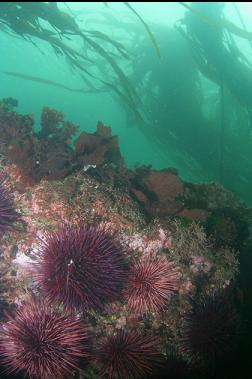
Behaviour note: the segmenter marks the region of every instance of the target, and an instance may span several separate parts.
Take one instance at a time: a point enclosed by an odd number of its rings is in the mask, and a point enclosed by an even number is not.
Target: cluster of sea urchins
[[[9,373],[17,373],[21,371],[30,378],[45,379],[68,377],[74,369],[79,369],[88,355],[87,336],[87,326],[76,314],[88,317],[89,311],[104,312],[107,308],[107,304],[124,301],[128,308],[128,312],[143,318],[148,312],[159,314],[166,309],[167,302],[178,287],[178,270],[173,262],[169,262],[164,254],[144,254],[139,258],[130,259],[130,255],[116,236],[101,225],[65,225],[55,232],[49,233],[42,242],[38,260],[35,264],[35,282],[44,301],[31,298],[30,303],[24,303],[1,329],[0,356]],[[179,349],[181,356],[191,363],[207,362],[221,355],[222,351],[228,349],[235,331],[236,316],[230,304],[217,292],[193,304],[191,312],[185,317],[182,327]],[[115,329],[99,339],[92,354],[92,359],[96,370],[101,377],[112,379],[137,379],[147,377],[160,362],[159,344],[161,338],[137,329],[133,326],[127,325],[120,330]]]
[[[143,315],[150,312],[159,313],[166,305],[171,296],[178,289],[178,272],[173,262],[168,262],[165,255],[148,254],[129,263],[129,255],[116,237],[110,234],[106,228],[92,225],[83,225],[75,227],[66,225],[59,230],[49,235],[42,246],[38,267],[35,276],[35,280],[50,303],[63,304],[68,310],[103,310],[105,304],[120,300],[123,296],[128,306],[128,312]]]
[[[160,311],[175,289],[177,281],[174,266],[168,263],[165,257],[150,256],[139,260],[139,266],[136,260],[129,264],[130,257],[125,248],[115,235],[110,233],[107,228],[97,225],[84,225],[64,225],[58,230],[48,234],[41,244],[38,260],[35,264],[34,278],[40,292],[46,300],[38,303],[33,301],[30,309],[27,303],[18,309],[14,318],[4,325],[1,349],[2,360],[10,372],[24,371],[28,377],[45,379],[69,374],[71,370],[78,367],[75,358],[85,356],[86,350],[81,349],[81,339],[85,346],[86,336],[79,320],[72,319],[74,314],[87,311],[104,311],[107,304],[115,301],[130,300],[130,310],[135,306],[135,312],[144,313],[150,305],[150,311]],[[100,375],[107,376],[111,379],[118,378],[122,374],[124,378],[141,378],[148,374],[155,362],[160,361],[160,355],[157,351],[157,338],[139,332],[122,330],[113,335],[101,339],[95,350],[95,359]],[[145,296],[147,300],[144,304],[143,309],[139,309],[139,305]],[[52,309],[62,309],[66,312],[62,315]],[[114,355],[109,359],[103,359],[108,352]],[[132,291],[135,286],[142,289],[139,293]],[[140,270],[138,276],[136,273],[138,265]],[[144,281],[148,283],[142,287]]]

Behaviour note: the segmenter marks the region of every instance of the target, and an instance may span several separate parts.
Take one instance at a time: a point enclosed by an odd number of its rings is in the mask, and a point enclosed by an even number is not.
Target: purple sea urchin
[[[79,359],[88,356],[87,341],[87,328],[80,319],[54,309],[45,303],[32,298],[29,302],[24,303],[16,312],[13,318],[3,325],[0,335],[0,357],[2,364],[6,366],[6,372],[15,374],[21,372],[30,378],[46,379],[61,378],[79,368]]]
[[[179,350],[190,363],[204,365],[215,363],[218,359],[223,357],[234,349],[238,334],[239,319],[232,300],[229,294],[221,290],[216,290],[211,293],[203,296],[197,301],[192,301],[192,309],[186,316],[182,325],[181,332],[180,345]]]
[[[159,313],[165,306],[167,302],[178,287],[178,272],[173,262],[168,262],[165,256],[150,254],[144,256],[139,260],[134,261],[131,267],[128,284],[125,293],[130,312],[142,315],[148,312],[154,312]]]
[[[0,175],[0,237],[8,230],[12,227],[15,222],[19,220],[20,216],[18,212],[15,209],[14,204],[14,200],[9,187],[5,179]]]
[[[159,339],[150,335],[145,335],[135,331],[131,331],[119,330],[117,333],[110,336],[103,337],[99,342],[95,354],[95,366],[98,370],[101,376],[111,379],[135,379],[146,378],[147,375],[151,373],[153,368],[160,364],[161,356],[157,349]]]
[[[123,248],[115,237],[110,234],[104,227],[89,225],[74,226],[66,225],[59,230],[49,235],[42,247],[40,259],[38,263],[38,268],[35,278],[37,282],[50,302],[62,304],[69,309],[102,309],[105,303],[118,300],[125,281],[127,277],[128,268],[126,262],[126,257]]]

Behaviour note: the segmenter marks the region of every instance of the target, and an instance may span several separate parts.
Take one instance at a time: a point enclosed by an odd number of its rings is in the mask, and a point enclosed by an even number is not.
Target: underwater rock
[[[111,300],[102,311],[96,309],[86,315],[96,336],[109,336],[116,332],[134,334],[136,330],[154,334],[160,341],[162,351],[177,348],[176,334],[182,319],[189,310],[189,298],[197,298],[198,287],[206,289],[228,287],[230,283],[235,283],[238,270],[236,255],[228,249],[223,252],[212,247],[202,227],[193,222],[189,224],[167,217],[146,218],[146,212],[131,194],[131,184],[136,172],[121,168],[115,168],[105,165],[69,176],[63,180],[53,181],[43,180],[31,187],[16,187],[15,201],[23,212],[27,228],[20,231],[15,231],[1,241],[1,247],[4,254],[0,271],[7,265],[9,271],[6,276],[2,270],[2,276],[6,284],[2,291],[3,298],[8,304],[8,308],[19,307],[29,290],[35,286],[39,297],[43,297],[44,293],[36,286],[35,269],[39,269],[39,255],[41,243],[46,243],[46,236],[58,230],[63,225],[71,221],[72,225],[88,224],[103,225],[116,235],[122,245],[129,252],[127,259],[130,265],[136,262],[145,262],[145,269],[150,263],[143,258],[152,254],[160,264],[167,261],[167,265],[163,267],[164,275],[173,280],[174,268],[169,263],[173,261],[179,281],[176,277],[176,291],[169,287],[163,293],[163,286],[165,278],[158,276],[157,286],[162,292],[162,307],[153,308],[148,314],[141,312],[136,316],[130,311],[129,304],[123,296],[115,301]],[[172,202],[175,198],[177,190],[183,188],[179,179],[169,172],[168,178],[174,180],[174,189],[170,196]],[[9,173],[11,184],[15,185],[18,177],[13,164],[3,168]],[[162,200],[166,197],[165,188],[158,185],[158,191],[152,181],[159,176],[155,174],[150,181]],[[94,373],[91,361],[91,368],[85,368],[85,374],[92,379],[101,377]],[[125,288],[131,284],[125,277]],[[79,373],[79,378],[85,378],[84,374]],[[74,258],[73,263],[66,261],[66,265],[74,264]],[[138,375],[134,368],[132,375]],[[10,275],[15,270],[15,277]],[[170,296],[170,288],[174,294]]]
[[[180,214],[182,216],[186,214],[192,214],[195,212],[196,218],[199,216],[198,220],[205,222],[205,228],[208,236],[211,237],[214,242],[216,247],[227,247],[232,248],[238,251],[242,250],[248,242],[249,236],[251,233],[249,230],[252,223],[252,216],[251,209],[246,208],[245,204],[233,193],[217,183],[211,182],[213,183],[196,184],[190,183],[185,183],[185,190],[182,196],[182,200],[188,210],[184,209]],[[195,207],[199,208],[197,213]]]
[[[211,215],[215,213],[214,209],[208,207],[208,200],[211,205],[216,197],[216,210],[221,211],[223,203],[219,199],[219,195],[221,190],[221,200],[226,199],[226,203],[230,205],[230,213],[232,208],[231,204],[236,198],[232,193],[215,183],[203,184],[195,184],[183,182],[178,175],[173,169],[157,170],[153,170],[147,166],[141,166],[133,170],[128,169],[124,166],[114,167],[110,165],[102,165],[88,171],[88,175],[102,183],[118,188],[122,192],[129,193],[131,197],[137,201],[146,214],[147,218],[158,217],[164,218],[167,217],[178,217],[193,221],[206,222]],[[239,202],[235,206],[236,210],[232,211],[237,213],[237,219],[241,220],[247,217],[246,214],[250,212]],[[200,188],[204,188],[204,192],[202,194]]]
[[[211,211],[222,208],[245,208],[244,204],[242,203],[234,193],[226,189],[220,184],[215,182],[198,184],[189,183],[185,183],[185,190],[183,194],[183,200],[187,208],[198,208],[207,210]]]
[[[184,208],[180,213],[179,211],[178,216],[196,221],[206,221],[210,215],[210,212],[207,211],[203,209],[188,209]]]

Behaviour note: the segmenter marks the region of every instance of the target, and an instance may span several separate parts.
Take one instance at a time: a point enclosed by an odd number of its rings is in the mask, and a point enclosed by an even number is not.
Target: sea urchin
[[[181,337],[179,343],[179,349],[183,356],[192,364],[207,366],[209,364],[215,364],[219,358],[223,358],[233,350],[237,341],[239,329],[239,319],[233,303],[230,293],[220,290],[215,290],[208,294],[204,294],[196,301],[192,301],[192,309],[185,317],[181,329]]]
[[[14,200],[9,187],[6,181],[3,177],[0,176],[0,237],[8,230],[12,227],[14,222],[18,221],[20,219],[20,215],[15,209],[14,204]]]
[[[127,276],[128,267],[124,250],[116,237],[111,235],[104,227],[89,225],[74,226],[66,225],[59,230],[50,234],[42,245],[40,257],[35,275],[35,279],[50,302],[62,304],[68,309],[72,310],[77,309],[87,310],[94,309],[102,309],[104,304],[118,299]]]
[[[151,370],[160,365],[161,360],[161,356],[157,349],[159,342],[158,338],[150,335],[142,334],[137,331],[130,331],[120,330],[110,336],[103,337],[99,342],[95,352],[95,366],[98,370],[100,375],[109,379],[137,379],[144,378],[153,371]]]
[[[168,262],[164,255],[147,254],[132,263],[128,283],[126,287],[125,294],[130,312],[142,315],[148,312],[153,312],[158,313],[165,307],[167,300],[169,300],[171,296],[178,288],[178,272],[173,262]]]
[[[45,303],[31,298],[31,300],[24,303],[16,312],[15,316],[3,325],[0,335],[0,359],[2,364],[6,366],[6,372],[15,374],[21,372],[30,378],[46,379],[61,378],[72,373],[74,370],[79,368],[79,359],[88,356],[87,341],[87,328],[80,319],[68,314],[59,312]]]

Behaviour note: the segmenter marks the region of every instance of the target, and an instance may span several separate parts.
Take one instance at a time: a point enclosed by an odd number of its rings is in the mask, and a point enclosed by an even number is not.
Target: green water
[[[251,104],[243,96],[244,91],[249,91],[250,79],[237,77],[244,67],[252,72],[252,49],[248,40],[226,30],[222,24],[206,25],[210,31],[218,33],[219,27],[223,31],[222,44],[242,67],[241,71],[234,65],[234,72],[227,59],[223,61],[223,72],[229,71],[221,80],[218,72],[220,57],[216,56],[211,63],[212,67],[203,70],[199,63],[199,55],[207,61],[209,50],[179,22],[190,12],[179,3],[130,3],[149,27],[160,50],[159,58],[153,43],[144,26],[132,11],[123,3],[60,3],[59,9],[74,17],[80,29],[100,31],[126,48],[129,60],[116,52],[114,47],[97,38],[96,41],[109,53],[126,76],[140,100],[135,106],[143,118],[138,119],[131,108],[110,88],[94,93],[74,93],[46,84],[7,75],[3,72],[14,72],[57,82],[72,88],[85,88],[86,84],[80,76],[80,70],[75,68],[61,55],[57,55],[49,43],[35,37],[24,39],[14,33],[8,35],[4,30],[0,31],[1,58],[0,63],[0,98],[13,97],[19,100],[18,112],[35,114],[38,129],[42,106],[47,106],[64,112],[65,118],[80,125],[81,130],[94,132],[98,119],[111,126],[114,134],[119,135],[121,152],[130,168],[140,164],[151,165],[155,168],[175,167],[183,179],[194,182],[217,181],[236,193],[249,205],[251,205],[252,167],[252,131]],[[86,53],[94,61],[86,66],[93,74],[121,89],[120,81],[106,59],[83,43],[81,39],[73,35],[61,36],[56,33],[55,37],[77,51]],[[246,26],[249,31],[251,4],[239,3],[239,15],[233,3],[226,3],[222,16],[243,30]],[[210,79],[211,70],[217,71],[217,80]],[[98,88],[101,84],[89,77],[90,81]],[[47,29],[53,30],[50,25],[44,24]],[[200,16],[196,20],[204,24]],[[177,30],[178,26],[182,28],[183,32]]]

